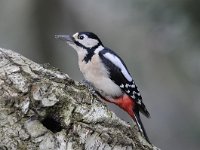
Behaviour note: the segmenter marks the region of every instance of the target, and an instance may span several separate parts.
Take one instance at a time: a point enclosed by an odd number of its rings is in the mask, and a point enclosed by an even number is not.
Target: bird
[[[150,119],[150,114],[146,108],[143,102],[142,97],[135,82],[123,60],[122,60],[118,54],[109,48],[105,47],[99,37],[95,34],[91,32],[77,32],[72,35],[55,35],[55,38],[59,39],[64,41],[76,51],[78,55],[78,61],[79,67],[86,81],[90,83],[96,90],[97,94],[103,99],[107,101],[115,104],[121,108],[129,114],[134,121],[135,121],[140,133],[144,136],[146,140],[150,143],[150,141],[143,125],[140,116],[140,112]]]

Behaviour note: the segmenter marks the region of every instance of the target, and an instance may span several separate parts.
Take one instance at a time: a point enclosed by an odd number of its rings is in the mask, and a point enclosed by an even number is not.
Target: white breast
[[[101,90],[108,96],[119,96],[123,93],[122,92],[119,86],[114,83],[108,76],[108,72],[107,70],[102,63],[100,58],[97,53],[92,58],[90,62],[89,60],[87,64],[85,61],[81,61],[84,59],[79,59],[79,65],[80,69],[84,76],[86,80],[87,80],[93,84],[97,89]]]

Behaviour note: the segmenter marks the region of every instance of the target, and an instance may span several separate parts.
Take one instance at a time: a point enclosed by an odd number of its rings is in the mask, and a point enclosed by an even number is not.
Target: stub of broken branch
[[[49,66],[42,66],[10,50],[0,49],[0,149],[23,150],[27,149],[32,150],[38,149],[45,150],[51,149],[58,150],[111,150],[130,150],[134,149],[143,150],[157,149],[157,148],[149,144],[140,134],[136,128],[132,127],[117,117],[113,112],[109,111],[105,105],[92,93],[88,87],[83,84],[74,81],[68,77],[68,75],[61,72],[59,70]]]

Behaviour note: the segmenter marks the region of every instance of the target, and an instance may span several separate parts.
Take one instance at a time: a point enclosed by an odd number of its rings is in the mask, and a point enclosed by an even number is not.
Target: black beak
[[[70,42],[74,43],[73,37],[70,35],[55,35],[55,38],[58,39],[68,42]]]

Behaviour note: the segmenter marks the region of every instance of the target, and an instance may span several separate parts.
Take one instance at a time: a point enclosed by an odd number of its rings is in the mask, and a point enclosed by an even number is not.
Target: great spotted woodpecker
[[[142,101],[142,98],[140,93],[124,62],[115,52],[108,48],[104,47],[104,46],[98,36],[93,33],[89,32],[79,32],[72,35],[56,35],[55,37],[62,40],[66,41],[69,45],[75,49],[78,54],[79,67],[85,78],[88,82],[94,86],[97,91],[98,95],[103,99],[117,105],[128,113],[133,119],[138,127],[139,131],[143,134],[147,141],[150,142],[145,130],[141,121],[139,112],[143,113],[146,117],[150,118],[150,115]]]

